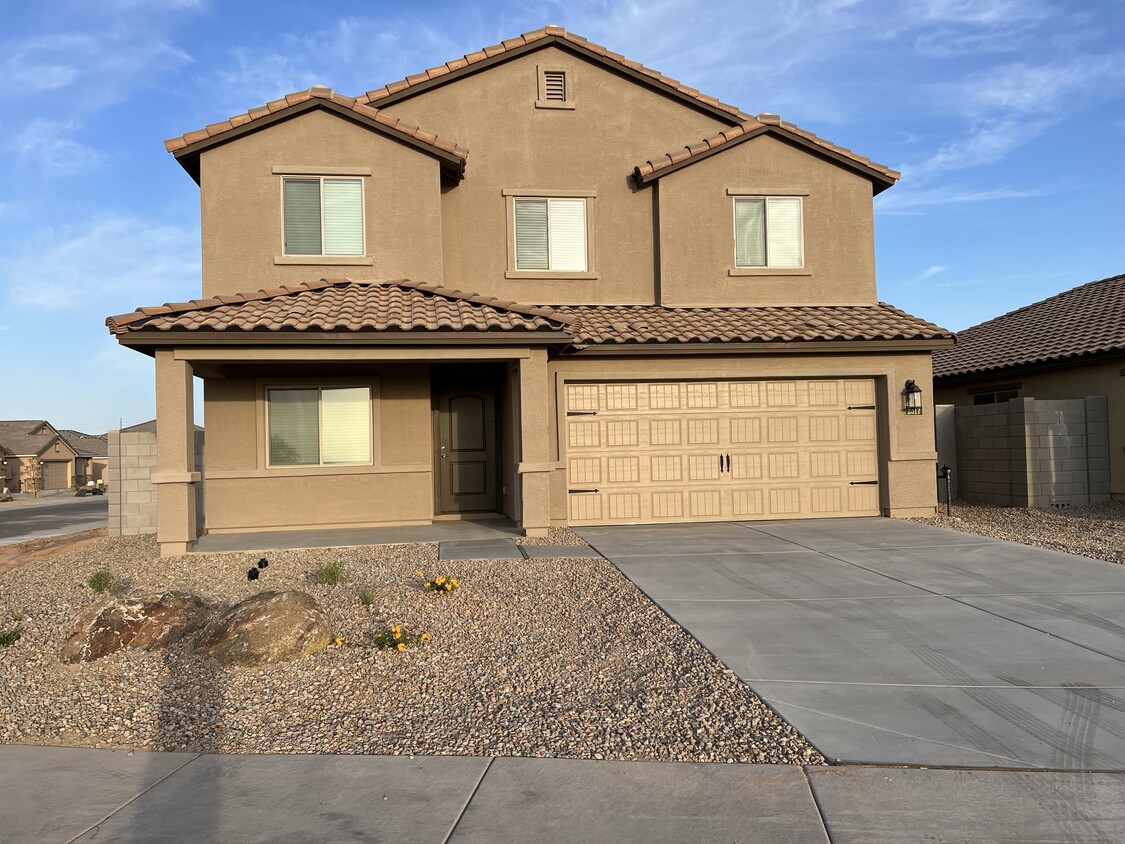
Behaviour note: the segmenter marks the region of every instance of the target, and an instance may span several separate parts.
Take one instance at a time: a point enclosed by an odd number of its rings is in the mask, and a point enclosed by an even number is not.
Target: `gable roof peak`
[[[739,123],[752,118],[734,106],[723,102],[610,50],[558,25],[549,25],[467,54],[458,58],[372,90],[357,98],[357,102],[389,104],[487,66],[554,44],[579,52],[591,59],[633,76],[646,83],[725,119]]]

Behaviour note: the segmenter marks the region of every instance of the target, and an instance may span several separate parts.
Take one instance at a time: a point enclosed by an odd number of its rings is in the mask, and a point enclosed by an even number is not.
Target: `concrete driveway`
[[[900,520],[865,519],[580,528],[578,532],[831,759],[852,763],[1125,771],[1125,567]]]

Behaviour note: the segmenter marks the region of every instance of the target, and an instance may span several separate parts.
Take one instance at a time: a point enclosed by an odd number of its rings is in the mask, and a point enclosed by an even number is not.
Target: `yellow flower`
[[[343,643],[343,642],[342,638],[338,637],[337,636],[334,640],[335,646],[340,647]]]
[[[420,569],[416,571],[416,575],[421,578],[424,578],[424,574],[422,570]]]
[[[460,587],[457,579],[451,579],[451,583],[454,588]]]
[[[400,651],[404,651],[405,649],[405,644],[400,642],[397,646],[397,650]]]
[[[422,633],[420,637],[421,641],[426,642],[430,641],[430,635],[426,633]]]
[[[445,577],[438,577],[435,581],[436,585],[441,585],[445,583],[446,579]]]

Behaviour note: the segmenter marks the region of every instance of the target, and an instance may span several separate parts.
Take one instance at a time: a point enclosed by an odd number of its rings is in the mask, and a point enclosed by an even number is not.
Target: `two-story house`
[[[212,532],[429,523],[436,519],[507,516],[533,536],[553,525],[930,514],[935,504],[930,352],[953,343],[949,332],[876,300],[872,197],[895,183],[898,173],[767,114],[752,116],[557,27],[546,27],[352,98],[318,86],[166,142],[201,190],[202,298],[107,319],[119,342],[154,357],[157,377],[159,539],[163,553],[183,553],[197,536],[191,378],[202,377],[207,428],[206,528]]]

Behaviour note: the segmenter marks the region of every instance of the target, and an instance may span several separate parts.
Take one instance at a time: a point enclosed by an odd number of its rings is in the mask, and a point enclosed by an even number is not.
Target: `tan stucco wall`
[[[880,448],[882,506],[888,516],[932,515],[936,504],[933,396],[928,390],[922,395],[925,406],[923,416],[906,416],[901,409],[901,391],[907,378],[927,385],[931,374],[929,353],[853,355],[786,355],[706,356],[603,358],[568,358],[550,362],[548,376],[551,382],[551,456],[559,464],[551,479],[551,522],[563,525],[567,516],[565,446],[558,432],[563,428],[560,409],[565,382],[580,380],[624,380],[738,378],[769,378],[870,377],[876,379]]]
[[[380,134],[323,111],[311,111],[201,154],[202,252],[203,296],[249,291],[329,277],[364,279],[412,278],[438,284],[443,280],[439,166],[436,159]],[[278,265],[274,261],[283,253],[282,176],[271,171],[275,168],[370,168],[372,175],[360,177],[364,184],[366,260],[333,259],[314,264]]]
[[[337,368],[331,376],[319,375],[317,368],[245,368],[229,380],[205,380],[204,400],[208,431],[208,456],[206,473],[208,531],[239,531],[276,527],[305,528],[401,522],[428,522],[433,516],[433,494],[430,391],[427,365],[411,364],[369,365],[345,375]],[[267,467],[265,393],[268,387],[286,385],[333,386],[369,386],[372,391],[374,434],[373,466],[339,467]]]
[[[552,303],[651,303],[654,299],[654,191],[633,189],[629,176],[633,167],[652,157],[702,139],[728,124],[553,46],[387,107],[387,111],[469,148],[467,179],[444,193],[442,203],[446,277],[449,283],[521,302]],[[506,279],[508,238],[506,190],[597,191],[590,205],[591,247],[597,279],[538,280],[529,278]],[[576,105],[574,109],[536,109],[537,69],[541,64],[569,72]]]
[[[661,300],[665,305],[794,305],[873,304],[876,298],[871,181],[771,136],[759,136],[658,180],[655,190],[659,193]],[[803,203],[804,265],[800,270],[736,270],[734,251],[733,198],[727,190],[767,196],[801,196]]]
[[[1096,363],[1030,373],[1011,373],[969,383],[935,387],[939,402],[958,405],[971,405],[974,397],[967,391],[1019,383],[1018,398],[1054,399],[1068,399],[1099,395],[1106,396],[1108,404],[1109,424],[1109,447],[1112,496],[1117,499],[1125,499],[1125,375],[1121,375],[1125,368],[1125,356]]]

